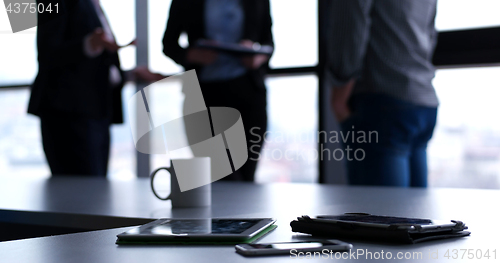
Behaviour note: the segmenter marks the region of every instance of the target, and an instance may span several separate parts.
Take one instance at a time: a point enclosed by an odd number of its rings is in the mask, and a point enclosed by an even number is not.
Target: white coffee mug
[[[171,200],[173,208],[190,207],[206,207],[211,205],[211,174],[210,157],[194,157],[196,158],[182,159],[176,159],[171,161],[171,167],[161,167],[154,171],[151,176],[151,187],[154,195],[161,200]],[[170,173],[171,189],[170,194],[165,197],[161,197],[156,191],[154,185],[154,180],[157,173],[162,170],[166,170]],[[181,192],[179,185],[179,181],[182,181],[193,180],[204,186]],[[177,175],[176,174],[175,170],[182,171],[182,175]],[[182,176],[184,178],[177,178],[178,176]]]

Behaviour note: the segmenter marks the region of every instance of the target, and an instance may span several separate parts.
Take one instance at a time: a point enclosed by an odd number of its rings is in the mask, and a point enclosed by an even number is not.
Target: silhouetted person
[[[331,55],[329,63],[329,70],[334,87],[331,100],[332,107],[345,135],[350,131],[356,133],[373,131],[377,132],[377,139],[373,133],[370,141],[356,138],[354,143],[349,139],[345,145],[353,151],[360,149],[364,151],[366,157],[361,161],[348,161],[348,180],[350,184],[363,185],[415,186],[422,187],[427,186],[427,170],[426,149],[428,141],[432,136],[436,120],[438,102],[432,82],[436,71],[431,62],[437,35],[434,25],[436,10],[436,0],[333,0],[332,4],[331,25]],[[360,151],[358,157],[362,156]]]
[[[121,90],[128,75],[149,81],[158,80],[162,77],[151,73],[145,68],[139,68],[127,75],[121,70],[117,51],[120,47],[116,43],[108,23],[102,11],[98,0],[63,0],[58,2],[59,13],[38,13],[37,43],[39,71],[32,88],[28,112],[39,116],[41,121],[41,129],[44,152],[53,175],[83,175],[106,176],[109,156],[110,139],[109,128],[111,123],[123,123],[122,112]]]
[[[197,41],[203,39],[221,43],[239,43],[244,46],[252,46],[256,44],[273,46],[269,0],[173,0],[170,9],[170,13],[165,34],[163,40],[165,54],[187,70],[196,69],[202,91],[207,107],[229,107],[238,109],[242,115],[249,151],[249,159],[238,171],[224,178],[224,180],[236,180],[253,181],[257,163],[258,153],[262,150],[263,140],[257,141],[258,135],[263,138],[267,125],[266,98],[266,89],[264,81],[269,55],[256,55],[240,57],[221,52],[195,47]],[[179,44],[179,37],[182,32],[186,33],[191,46],[183,49]]]

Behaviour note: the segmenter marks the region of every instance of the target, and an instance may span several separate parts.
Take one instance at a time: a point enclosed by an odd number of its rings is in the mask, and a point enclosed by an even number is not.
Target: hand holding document
[[[149,82],[147,83],[154,82],[155,82],[163,79],[167,77],[163,75],[158,73],[154,73],[150,71],[147,67],[143,66],[139,66],[132,70],[133,78],[138,81]]]
[[[270,54],[260,52],[252,54],[252,53],[245,55],[242,56],[241,61],[244,66],[249,69],[257,69],[262,65],[268,61],[270,57],[270,55],[272,52],[272,47],[268,46],[264,46],[264,52],[267,48],[271,53],[268,53]],[[259,44],[247,39],[240,41],[240,45],[247,48],[254,50],[262,51],[263,47]]]
[[[196,42],[195,47],[200,48],[217,51],[220,52],[224,52],[239,56],[260,54],[271,55],[273,51],[273,47],[266,45],[261,45],[253,42],[249,40],[244,40],[240,43],[236,44],[237,43],[225,43],[202,39]],[[251,42],[251,46],[247,44]]]
[[[116,52],[120,47],[116,44],[115,40],[108,37],[102,28],[96,28],[90,36],[90,46],[92,50],[101,50],[105,49],[111,52]]]
[[[102,28],[96,28],[92,34],[90,36],[90,45],[92,50],[100,50],[105,49],[111,52],[115,52],[122,48],[127,47],[131,45],[135,45],[136,44],[136,40],[135,39],[128,43],[129,44],[123,45],[121,46],[117,44],[113,38],[111,38],[107,35],[106,34]]]

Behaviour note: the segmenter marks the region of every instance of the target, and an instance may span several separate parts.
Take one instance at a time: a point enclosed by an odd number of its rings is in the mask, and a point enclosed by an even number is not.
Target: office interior
[[[440,102],[436,127],[428,148],[428,173],[429,189],[452,188],[471,188],[478,193],[492,194],[500,189],[500,125],[495,116],[500,110],[498,100],[500,93],[500,60],[498,38],[500,31],[500,2],[496,0],[438,0],[436,27],[439,33],[438,43],[433,60],[437,69],[433,84]],[[325,185],[346,186],[345,164],[342,160],[319,161],[318,152],[323,146],[334,151],[343,145],[319,142],[318,131],[331,131],[340,129],[331,111],[328,99],[331,86],[326,77],[326,41],[328,34],[326,24],[329,14],[325,12],[328,0],[270,0],[275,49],[266,78],[267,92],[268,132],[257,169],[255,183],[263,185],[292,184],[290,191],[298,190],[296,186]],[[18,185],[17,180],[36,181],[50,180],[50,171],[43,152],[38,117],[26,114],[30,91],[29,87],[37,73],[36,48],[36,29],[32,28],[15,34],[11,34],[8,18],[2,5],[0,12],[0,183]],[[162,53],[162,40],[171,0],[100,0],[119,45],[124,45],[137,37],[137,45],[120,49],[119,54],[123,69],[131,69],[139,65],[147,65],[152,71],[167,75],[181,73],[183,69]],[[116,183],[125,183],[148,178],[153,170],[168,164],[169,156],[139,154],[134,147],[131,130],[136,122],[135,117],[126,115],[124,124],[113,125],[111,131],[111,149],[107,180]],[[168,89],[157,88],[150,90],[153,97],[166,99],[153,102],[152,107],[160,111],[182,111],[182,93],[179,87]],[[122,97],[124,102],[147,84],[127,82],[123,90]],[[112,227],[135,225],[148,221],[133,221],[117,224]],[[16,195],[29,194],[24,190],[11,192]],[[109,228],[106,226],[91,226],[93,230]],[[119,213],[109,212],[105,216],[119,216]],[[187,45],[187,39],[180,38],[181,45]],[[133,195],[152,195],[150,191]],[[151,216],[172,215],[160,212]],[[55,227],[52,231],[61,231]]]
[[[498,128],[493,116],[496,111],[497,62],[494,47],[483,47],[496,33],[496,28],[500,23],[493,13],[499,3],[484,0],[477,2],[473,7],[466,1],[439,0],[436,26],[440,33],[440,43],[436,51],[435,63],[438,68],[434,82],[440,103],[435,133],[428,147],[429,185],[433,187],[500,188],[500,168],[498,160],[500,154]],[[324,96],[329,91],[328,84],[322,79],[324,68],[321,29],[321,18],[329,16],[320,12],[321,1],[297,1],[289,2],[274,0],[271,5],[276,50],[270,62],[271,69],[267,76],[268,95],[269,129],[256,177],[256,182],[345,183],[345,172],[342,164],[335,161],[320,163],[317,157],[319,146],[317,131],[337,129]],[[35,37],[35,28],[14,34],[8,34],[10,29],[7,16],[2,12],[2,61],[0,75],[2,118],[2,146],[0,150],[0,173],[5,177],[49,177],[50,171],[44,158],[37,117],[25,114],[29,97],[29,87],[37,72]],[[102,5],[119,44],[126,44],[143,33],[144,47],[128,47],[119,51],[123,69],[130,69],[137,65],[149,65],[151,70],[169,75],[180,73],[182,68],[162,54],[161,40],[166,24],[170,1],[148,1],[146,10],[141,10],[142,6],[139,1],[122,1],[118,10],[113,2],[104,0]],[[126,180],[141,176],[148,176],[150,171],[165,164],[165,156],[137,156],[130,134],[130,116],[126,116],[126,124],[112,126],[112,144],[108,177],[112,180]],[[153,92],[170,100],[166,103],[157,103],[161,110],[170,111],[178,110],[181,93],[173,91],[164,95],[158,90]],[[138,87],[130,81],[123,90],[124,101],[132,95]],[[135,21],[139,12],[143,12],[147,19]],[[477,96],[470,96],[472,86]],[[327,145],[333,149],[341,146]],[[282,158],[285,152],[289,158]]]

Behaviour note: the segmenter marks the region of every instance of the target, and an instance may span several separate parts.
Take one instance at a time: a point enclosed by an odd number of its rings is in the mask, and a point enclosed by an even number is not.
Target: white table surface
[[[393,245],[351,241],[355,248],[374,253],[391,252],[394,257],[389,262],[463,262],[467,259],[448,259],[444,255],[446,251],[459,250],[459,258],[463,255],[460,249],[474,249],[473,252],[490,250],[490,259],[471,260],[475,262],[498,262],[500,258],[500,231],[498,227],[498,203],[500,199],[500,190],[450,189],[417,189],[382,187],[358,187],[309,184],[272,184],[264,185],[245,183],[218,182],[212,185],[213,206],[208,209],[171,209],[170,202],[157,200],[150,191],[147,178],[123,182],[91,178],[56,178],[47,180],[35,180],[13,179],[0,181],[0,222],[21,222],[26,224],[59,225],[74,227],[80,224],[88,224],[89,229],[93,227],[113,227],[113,221],[122,218],[151,218],[172,217],[177,218],[218,217],[272,217],[277,219],[278,228],[258,242],[280,242],[296,240],[305,237],[292,232],[288,222],[302,215],[339,214],[346,212],[361,212],[386,215],[435,219],[460,220],[467,224],[472,234],[465,238],[426,242],[414,245]],[[130,227],[56,236],[0,242],[0,262],[206,262],[242,262],[247,261],[270,262],[298,261],[288,256],[279,256],[248,258],[235,254],[233,246],[119,246],[115,244],[116,236]],[[423,260],[394,259],[398,252],[422,253]],[[317,257],[306,262],[327,262],[331,259]],[[342,260],[366,262],[366,256],[359,256],[358,260]],[[428,259],[437,254],[439,259]],[[496,248],[496,260],[492,259]],[[112,218],[99,219],[103,216]]]

